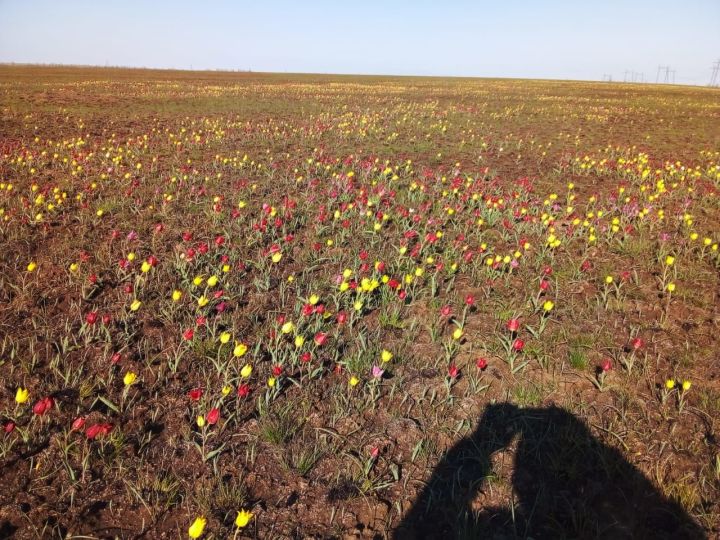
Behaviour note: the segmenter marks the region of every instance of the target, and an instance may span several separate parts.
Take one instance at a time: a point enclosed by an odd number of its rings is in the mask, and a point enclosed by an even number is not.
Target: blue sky
[[[720,0],[554,0],[544,1],[514,0],[476,1],[376,0],[346,1],[338,0],[192,1],[135,0],[0,0],[0,62],[60,63],[194,69],[236,69],[257,71],[518,77],[598,80],[610,73],[614,80],[623,80],[626,69],[645,74],[645,79],[654,83],[659,63],[675,69],[677,83],[708,84],[713,62],[720,59]]]

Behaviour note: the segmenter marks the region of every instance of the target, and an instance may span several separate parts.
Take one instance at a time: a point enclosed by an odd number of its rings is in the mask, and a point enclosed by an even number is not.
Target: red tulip
[[[202,254],[206,254],[208,252],[209,248],[207,244],[207,243],[202,242],[198,247],[198,251]]]
[[[522,339],[518,338],[516,338],[513,342],[512,347],[516,352],[521,352],[525,345],[525,343]]]
[[[223,245],[225,242],[225,238],[222,236],[217,236],[215,239],[215,243],[218,247]]]
[[[512,332],[516,332],[519,330],[520,324],[518,319],[514,318],[508,321],[506,326],[508,330]]]
[[[100,424],[95,424],[87,428],[86,433],[86,437],[91,440],[96,438],[108,435],[113,429],[113,424],[107,423],[98,423]]]
[[[474,297],[471,295],[467,295],[465,299],[465,304],[470,307],[474,305],[475,301]]]
[[[455,364],[451,364],[448,369],[448,374],[450,378],[454,379],[458,377],[459,373],[459,369]]]
[[[243,398],[247,397],[250,393],[250,387],[246,382],[238,387],[237,393],[238,397]]]
[[[188,242],[190,242],[192,239],[192,233],[186,231],[182,233],[182,237],[183,241]]]
[[[342,311],[338,312],[336,316],[338,324],[342,324],[346,323],[347,319],[348,316],[346,312]]]
[[[446,305],[441,308],[440,312],[443,317],[450,317],[452,313],[452,310],[450,305]]]
[[[187,330],[183,332],[183,338],[188,341],[193,339],[194,334],[194,330],[192,328],[188,328]]]
[[[111,315],[107,314],[104,314],[101,319],[102,320],[102,324],[106,326],[110,324],[111,320],[112,320]]]
[[[121,361],[122,357],[121,353],[119,352],[115,352],[111,357],[111,364],[117,364]]]
[[[314,337],[314,341],[317,346],[319,347],[323,345],[327,340],[328,336],[328,334],[323,332],[318,332]]]
[[[94,325],[97,321],[98,317],[98,313],[96,312],[91,312],[86,315],[85,319],[88,325]]]
[[[4,432],[7,434],[11,433],[15,428],[15,423],[11,421],[8,421],[4,426]]]
[[[612,361],[609,359],[604,359],[600,365],[601,369],[603,372],[607,372],[611,370],[612,368]]]
[[[483,370],[487,368],[487,360],[484,358],[478,358],[476,362],[476,365],[478,369]]]
[[[203,389],[201,388],[197,388],[190,390],[188,393],[189,398],[193,401],[199,401],[203,394]]]
[[[77,417],[73,422],[71,426],[71,430],[74,431],[82,430],[85,424],[85,418],[83,417]]]
[[[39,416],[43,415],[50,411],[54,404],[53,398],[49,397],[45,397],[34,404],[33,409],[33,413]]]
[[[540,283],[540,290],[545,291],[547,291],[548,290],[550,286],[550,282],[546,280],[543,279]]]
[[[217,423],[220,417],[220,410],[217,408],[213,408],[207,413],[206,418],[206,420],[209,425],[213,425]]]
[[[274,377],[278,377],[278,376],[282,375],[283,371],[283,367],[278,365],[276,365],[272,367],[272,370],[271,370]]]
[[[307,351],[302,354],[301,354],[300,358],[301,362],[306,363],[310,362],[312,358],[312,354],[308,351]]]
[[[633,349],[634,350],[638,350],[644,346],[644,342],[642,338],[636,337],[631,341],[631,345]]]

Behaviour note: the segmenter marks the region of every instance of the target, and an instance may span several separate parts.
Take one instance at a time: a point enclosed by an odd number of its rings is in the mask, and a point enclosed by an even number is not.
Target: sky
[[[720,60],[720,0],[357,0],[353,2],[341,0],[196,0],[0,0],[0,62],[98,65],[188,69],[216,69],[282,72],[422,75],[600,80],[609,75],[614,81],[635,78],[655,83],[659,65],[671,66],[678,84],[709,84],[713,62]]]

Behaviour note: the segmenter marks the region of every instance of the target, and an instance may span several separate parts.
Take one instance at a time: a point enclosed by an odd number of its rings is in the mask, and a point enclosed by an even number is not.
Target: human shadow
[[[488,406],[475,433],[455,445],[436,467],[430,480],[393,535],[396,540],[469,538],[510,539],[521,538],[538,540],[551,539],[706,539],[707,535],[679,504],[662,495],[639,470],[627,461],[619,451],[597,440],[583,423],[570,413],[558,407],[538,408],[521,408],[508,403]],[[491,491],[498,478],[492,474],[491,455],[516,444],[512,480],[514,505],[510,508],[497,507],[473,509],[471,503],[480,492]]]

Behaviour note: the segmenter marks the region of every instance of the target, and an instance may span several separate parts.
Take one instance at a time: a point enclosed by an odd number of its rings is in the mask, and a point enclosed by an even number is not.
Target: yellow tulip
[[[241,377],[246,378],[250,377],[251,374],[253,369],[251,364],[246,364],[241,370],[240,375],[241,373]]]
[[[26,389],[19,387],[16,392],[15,399],[15,401],[19,404],[25,403],[28,400],[29,396],[29,391]]]
[[[203,534],[207,521],[204,517],[197,517],[193,522],[190,527],[188,531],[190,538],[195,539],[199,538]]]
[[[238,528],[243,528],[249,523],[253,516],[252,512],[244,509],[240,511],[239,510],[236,518],[235,523]]]

